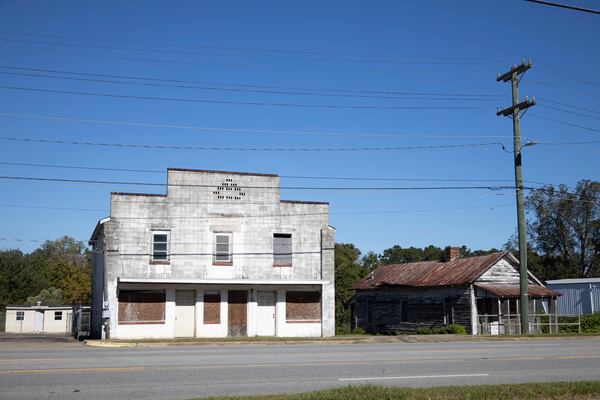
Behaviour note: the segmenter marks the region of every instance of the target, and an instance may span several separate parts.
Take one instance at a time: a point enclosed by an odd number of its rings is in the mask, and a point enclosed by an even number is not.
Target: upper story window
[[[24,311],[17,311],[16,314],[16,320],[19,321],[23,321],[24,319]]]
[[[151,260],[161,262],[169,262],[169,238],[170,234],[169,231],[152,231],[152,249]]]
[[[54,314],[54,320],[62,320],[63,316],[63,312],[61,311],[55,311]]]
[[[292,234],[275,233],[273,236],[273,267],[292,267]]]
[[[213,264],[230,264],[233,262],[232,255],[232,233],[228,232],[220,232],[214,234],[214,243]]]

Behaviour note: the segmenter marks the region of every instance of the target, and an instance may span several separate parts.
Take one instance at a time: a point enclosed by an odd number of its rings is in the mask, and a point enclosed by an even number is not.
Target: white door
[[[275,336],[275,301],[276,291],[257,291],[257,298],[258,311],[257,320],[257,335],[262,336]]]
[[[38,333],[43,332],[44,322],[44,311],[42,311],[36,310],[35,314],[34,327],[34,332]]]
[[[176,293],[175,316],[175,337],[193,337],[195,330],[195,304],[196,290],[177,290]]]

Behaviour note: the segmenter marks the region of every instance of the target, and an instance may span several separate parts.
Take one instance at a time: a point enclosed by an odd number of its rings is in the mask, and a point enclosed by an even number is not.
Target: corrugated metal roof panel
[[[520,289],[519,285],[499,284],[491,284],[475,283],[476,287],[483,289],[492,294],[498,297],[514,297],[518,298],[520,295]],[[560,293],[554,291],[537,285],[528,285],[528,293],[530,297],[556,297],[560,295]]]
[[[502,252],[484,256],[455,259],[449,262],[435,261],[430,261],[401,264],[393,264],[381,266],[375,269],[371,276],[367,276],[354,285],[354,289],[373,289],[384,285],[399,286],[426,287],[431,286],[450,286],[470,284],[491,266],[492,266],[508,253]]]

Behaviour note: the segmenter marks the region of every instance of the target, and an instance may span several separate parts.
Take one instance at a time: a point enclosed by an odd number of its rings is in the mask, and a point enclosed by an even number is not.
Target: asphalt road
[[[119,348],[92,348],[73,342],[51,342],[3,341],[0,337],[0,399],[145,399],[187,399],[198,396],[273,393],[306,391],[329,387],[368,383],[375,384],[418,387],[427,386],[566,381],[600,379],[600,338],[587,338],[568,340],[499,341],[438,343],[257,345],[207,345]]]

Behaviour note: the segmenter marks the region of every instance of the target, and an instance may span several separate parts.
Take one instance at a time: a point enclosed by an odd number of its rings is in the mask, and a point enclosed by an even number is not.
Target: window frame
[[[16,321],[24,321],[25,314],[24,311],[20,310],[22,311],[16,311]]]
[[[213,247],[212,264],[220,266],[229,266],[233,265],[233,232],[213,232]],[[218,243],[218,237],[228,237],[228,250],[226,254],[224,252],[218,253],[218,245],[222,245],[225,243]],[[223,256],[227,254],[227,259],[219,259],[219,257]]]
[[[293,267],[293,238],[291,233],[273,233],[273,267]],[[276,253],[275,238],[289,238],[289,252],[280,253]],[[288,259],[289,257],[289,262],[277,262],[277,256],[279,256],[283,259]]]
[[[54,311],[54,320],[57,321],[62,321],[63,319],[63,311]],[[58,317],[60,318],[57,318]]]
[[[150,251],[150,264],[170,264],[170,230],[166,230],[162,229],[160,230],[151,230]],[[159,250],[160,253],[164,253],[165,258],[155,258],[156,255],[155,250],[155,244],[165,244],[166,250]],[[156,242],[154,237],[158,235],[166,235],[166,241],[162,241]]]

